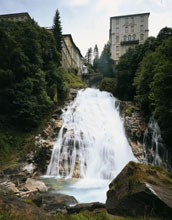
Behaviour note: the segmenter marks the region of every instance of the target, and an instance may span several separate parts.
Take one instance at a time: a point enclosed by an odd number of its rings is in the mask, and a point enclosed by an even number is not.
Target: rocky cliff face
[[[115,104],[119,105],[119,108],[120,114],[124,121],[124,125],[126,133],[129,143],[136,158],[142,163],[147,163],[147,161],[145,155],[145,151],[143,145],[143,139],[144,133],[147,127],[147,124],[145,119],[140,109],[132,102],[123,101],[119,101]]]
[[[45,174],[47,169],[48,164],[49,164],[54,144],[57,139],[59,131],[62,126],[62,122],[63,124],[61,117],[63,110],[65,111],[66,106],[68,106],[73,100],[76,96],[78,91],[78,89],[71,89],[70,95],[66,101],[65,105],[57,107],[52,116],[49,122],[42,132],[38,135],[35,138],[35,145],[37,145],[38,150],[35,152],[33,152],[33,156],[31,156],[31,160],[27,159],[29,163],[33,162],[35,164],[37,171],[38,171],[42,174]]]
[[[120,114],[124,122],[125,131],[130,145],[135,156],[138,160],[140,163],[156,165],[162,166],[166,168],[167,170],[172,171],[172,153],[165,145],[161,136],[161,133],[158,125],[152,116],[149,121],[145,119],[145,117],[139,107],[132,102],[124,101],[117,101],[116,105],[120,106],[119,107]]]
[[[107,194],[106,208],[109,213],[114,215],[131,216],[138,216],[143,217],[147,216],[152,217],[162,217],[165,219],[172,219],[172,188],[171,190],[172,184],[171,173],[169,173],[162,168],[158,167],[153,167],[141,164],[130,162],[122,171],[111,183],[109,186],[109,190]]]

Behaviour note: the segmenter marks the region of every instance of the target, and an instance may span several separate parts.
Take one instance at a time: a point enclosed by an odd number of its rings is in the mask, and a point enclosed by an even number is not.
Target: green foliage
[[[57,8],[54,18],[54,23],[52,28],[53,30],[53,34],[56,42],[56,46],[57,50],[61,53],[62,49],[62,44],[63,38],[62,33],[62,29],[61,25],[60,16],[58,9]]]
[[[63,76],[59,67],[60,63],[60,55],[56,48],[55,40],[52,33],[38,26],[33,20],[25,22],[0,22],[0,64],[1,62],[0,71],[0,104],[2,107],[0,113],[6,115],[8,114],[11,119],[19,125],[28,129],[31,129],[37,126],[40,122],[48,113],[55,103],[66,96],[66,90]]]
[[[52,33],[44,28],[42,28],[33,20],[27,20],[29,21],[21,22],[1,21],[0,24],[0,107],[0,158],[3,167],[5,163],[10,166],[16,166],[18,158],[21,154],[16,152],[25,152],[27,147],[30,148],[35,147],[32,139],[42,121],[47,118],[54,106],[65,99],[69,90],[65,81],[63,69],[60,67],[61,63],[61,58],[60,51],[57,50],[55,38]],[[12,164],[10,164],[6,161],[11,160]]]
[[[159,125],[162,133],[162,136],[168,146],[168,147],[172,148],[171,143],[171,139],[172,129],[171,125],[172,117],[172,52],[172,29],[165,27],[160,32],[156,38],[151,37],[146,40],[144,44],[136,46],[136,47],[127,51],[124,55],[120,57],[119,63],[114,66],[114,78],[112,79],[112,83],[106,80],[102,81],[101,89],[103,89],[111,92],[117,97],[122,100],[129,101],[136,100],[145,114],[145,118],[149,118],[153,114]],[[103,61],[102,63],[103,68],[105,68]],[[110,67],[110,63],[108,66]]]
[[[113,65],[114,63],[112,59],[111,60],[110,44],[108,43],[106,44],[105,45],[99,60],[99,66],[98,68],[101,74],[105,77],[113,77],[114,73],[113,75]]]
[[[93,212],[85,211],[77,214],[65,215],[58,214],[54,215],[54,220],[161,220],[157,218],[141,217],[122,217],[110,215],[108,215],[106,211],[102,210],[101,211],[95,212]]]
[[[114,92],[115,84],[115,83],[113,79],[114,78],[103,78],[100,84],[100,90],[104,90],[112,93]]]
[[[92,48],[90,47],[87,52],[85,56],[86,63],[91,65],[92,63]]]
[[[153,109],[153,113],[160,127],[162,132],[162,136],[164,137],[165,141],[168,145],[172,147],[171,144],[171,139],[172,129],[171,125],[172,117],[172,95],[171,97],[172,91],[172,37],[169,38],[165,40],[164,40],[162,44],[158,47],[154,54],[156,65],[154,68],[154,73],[155,73],[152,81],[150,84],[150,88],[151,88],[149,97],[154,108]]]
[[[64,73],[64,78],[66,85],[66,89],[69,90],[69,88],[79,88],[81,87],[85,88],[88,86],[84,83],[83,83],[81,79],[73,73],[71,72],[67,72],[64,70],[63,69]]]
[[[99,72],[98,68],[99,66],[99,52],[97,44],[96,44],[94,48],[94,55],[93,64],[93,68],[94,72]]]

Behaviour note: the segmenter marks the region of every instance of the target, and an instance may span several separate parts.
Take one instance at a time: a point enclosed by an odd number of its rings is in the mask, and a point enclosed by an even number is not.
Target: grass
[[[77,88],[81,87],[86,88],[87,86],[80,78],[73,73],[67,73],[67,71],[64,75],[64,78],[69,88]]]
[[[60,214],[54,215],[54,220],[161,220],[163,219],[153,218],[147,218],[137,217],[133,218],[129,217],[122,217],[109,215],[106,211],[102,211],[97,213],[94,212],[84,211],[82,213],[67,215],[62,215]]]

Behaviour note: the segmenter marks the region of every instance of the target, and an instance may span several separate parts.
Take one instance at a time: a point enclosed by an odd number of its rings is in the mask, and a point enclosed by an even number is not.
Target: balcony
[[[120,45],[121,43],[121,46],[126,45],[135,45],[139,44],[139,40],[132,40],[128,41],[121,41]]]

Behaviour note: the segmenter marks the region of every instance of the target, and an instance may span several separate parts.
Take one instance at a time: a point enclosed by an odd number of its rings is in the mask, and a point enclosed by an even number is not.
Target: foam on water
[[[62,116],[63,124],[53,150],[50,163],[47,170],[47,176],[71,178],[75,175],[76,165],[80,170],[80,179],[75,183],[70,185],[69,190],[62,191],[75,196],[81,202],[86,202],[101,201],[105,203],[106,191],[110,182],[123,168],[131,160],[136,161],[125,135],[124,127],[117,108],[115,108],[115,103],[116,99],[108,92],[102,92],[97,89],[89,88],[85,90],[80,90],[73,104],[69,106]]]

